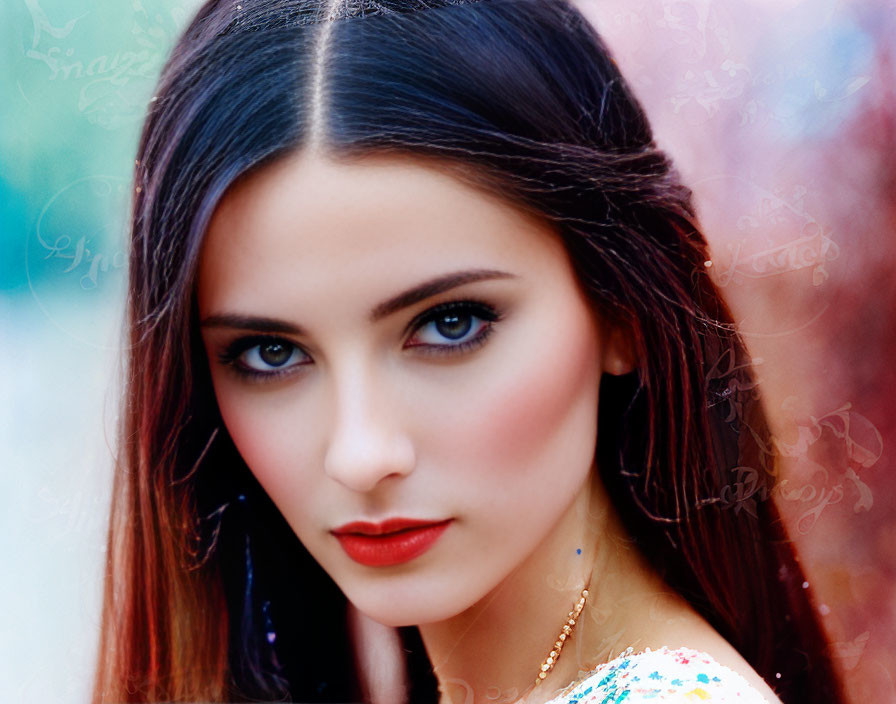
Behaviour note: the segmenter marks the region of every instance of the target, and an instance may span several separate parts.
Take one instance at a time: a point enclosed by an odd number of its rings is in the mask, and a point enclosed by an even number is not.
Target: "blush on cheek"
[[[586,319],[576,318],[554,338],[505,363],[491,383],[484,386],[474,413],[466,413],[466,429],[459,434],[470,440],[468,449],[475,448],[489,469],[518,476],[528,467],[544,469],[544,462],[567,461],[579,456],[577,445],[588,442],[587,454],[593,451],[591,440],[596,429],[599,370],[596,333]]]

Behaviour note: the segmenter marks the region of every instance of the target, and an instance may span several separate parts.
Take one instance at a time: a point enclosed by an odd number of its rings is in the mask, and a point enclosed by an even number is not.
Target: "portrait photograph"
[[[5,0],[0,7],[0,434],[0,556],[0,701],[72,704],[292,702],[324,704],[891,704],[896,701],[896,227],[896,6],[887,0]]]

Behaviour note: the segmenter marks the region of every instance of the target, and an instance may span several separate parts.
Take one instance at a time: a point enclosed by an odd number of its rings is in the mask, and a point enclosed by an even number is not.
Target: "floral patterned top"
[[[546,704],[628,704],[654,702],[698,702],[752,704],[769,704],[767,700],[738,673],[718,663],[707,653],[683,647],[671,651],[665,646],[659,650],[634,653],[632,646],[611,661],[602,664],[581,679],[571,684],[558,696]]]

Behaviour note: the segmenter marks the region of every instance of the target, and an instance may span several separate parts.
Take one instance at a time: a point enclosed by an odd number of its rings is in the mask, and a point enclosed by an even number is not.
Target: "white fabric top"
[[[602,664],[589,673],[581,673],[583,677],[570,685],[558,696],[546,704],[623,704],[665,702],[698,702],[750,704],[769,704],[767,700],[740,674],[718,663],[708,653],[684,647],[672,651],[665,647],[654,651],[647,648],[642,652],[634,653],[632,646],[611,661]]]

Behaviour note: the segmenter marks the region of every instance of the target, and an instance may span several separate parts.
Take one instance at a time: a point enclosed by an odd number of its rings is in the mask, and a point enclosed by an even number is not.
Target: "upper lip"
[[[367,521],[354,521],[335,528],[331,531],[334,535],[349,534],[374,535],[381,535],[409,529],[430,526],[445,523],[447,520],[414,519],[397,517],[384,520],[380,524]]]

